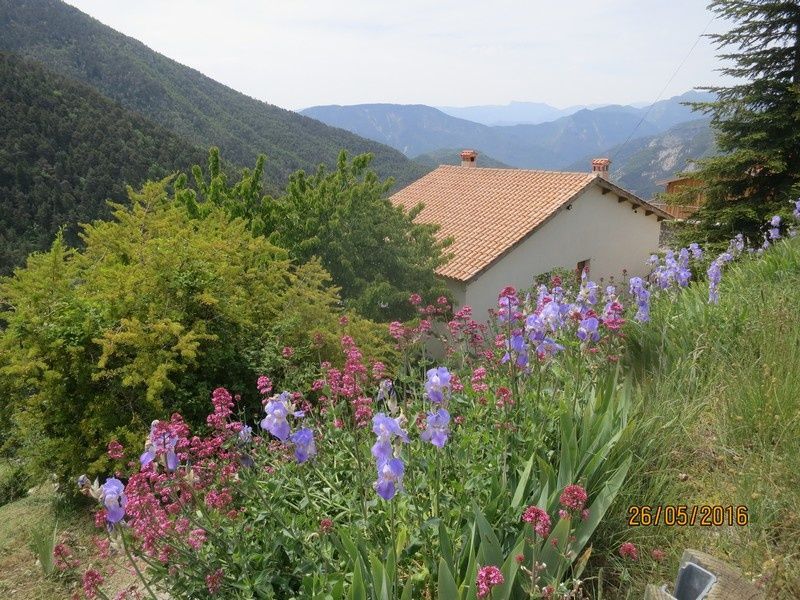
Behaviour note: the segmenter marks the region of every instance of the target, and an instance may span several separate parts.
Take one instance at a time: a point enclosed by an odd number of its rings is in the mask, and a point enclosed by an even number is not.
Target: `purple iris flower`
[[[719,257],[711,263],[707,271],[707,274],[709,282],[709,303],[717,304],[719,299],[718,288],[721,279],[721,269],[723,262],[719,259],[722,257]]]
[[[425,430],[421,435],[421,439],[430,443],[439,448],[443,448],[447,442],[450,430],[449,427],[450,416],[447,410],[440,408],[434,413],[430,413],[427,417],[427,426]]]
[[[650,318],[650,293],[642,279],[638,277],[631,278],[629,283],[630,287],[630,293],[636,298],[637,304],[637,312],[634,319],[640,322],[647,322]]]
[[[800,220],[800,199],[799,199],[795,201],[794,202],[794,206],[793,215],[796,219]]]
[[[246,425],[241,428],[238,434],[238,439],[240,443],[244,444],[248,444],[252,442],[252,427]]]
[[[565,348],[550,338],[544,338],[537,346],[537,354],[543,358],[550,358]]]
[[[372,453],[379,465],[383,462],[390,460],[392,457],[392,440],[396,437],[407,443],[409,442],[408,435],[400,426],[396,419],[390,417],[382,413],[377,413],[373,418],[373,431],[377,438],[376,442],[372,448]]]
[[[563,316],[562,307],[555,298],[545,305],[540,312],[540,319],[546,326],[549,331],[554,333],[559,330],[563,323]]]
[[[699,244],[693,242],[689,244],[688,248],[691,253],[693,258],[697,260],[702,258],[703,252],[699,245]]]
[[[743,234],[739,233],[730,241],[728,251],[732,255],[737,255],[743,252],[745,244],[744,238]]]
[[[525,328],[528,333],[529,339],[533,341],[539,341],[545,337],[547,329],[546,325],[542,320],[538,314],[531,314],[526,319],[525,324]]]
[[[169,471],[174,471],[178,465],[178,458],[176,452],[176,447],[178,439],[169,429],[168,424],[162,424],[157,420],[152,422],[146,450],[140,457],[140,462],[143,468],[155,460],[159,456],[164,456],[166,467]]]
[[[425,390],[428,397],[433,403],[442,403],[445,398],[450,392],[450,383],[451,375],[446,367],[433,368],[427,371],[427,380],[425,384]]]
[[[781,218],[778,214],[772,217],[770,222],[769,237],[770,240],[776,240],[781,238],[780,232]]]
[[[278,396],[274,396],[265,406],[266,417],[260,423],[261,428],[267,431],[284,443],[289,438],[290,432],[290,427],[287,418],[290,412],[289,397],[289,393],[285,392]]]
[[[291,435],[290,440],[295,446],[295,456],[298,463],[303,463],[317,454],[317,453],[312,430],[308,428],[302,428]]]
[[[589,341],[597,342],[600,338],[600,335],[598,331],[599,322],[597,318],[593,317],[589,317],[582,320],[579,324],[576,334],[579,339],[584,342]]]
[[[380,497],[387,501],[392,499],[396,494],[399,489],[402,489],[402,481],[404,474],[405,467],[403,461],[397,458],[393,458],[378,464],[378,477],[375,486],[376,491]]]
[[[124,484],[119,480],[115,478],[108,478],[105,483],[101,486],[102,493],[101,500],[107,512],[106,519],[112,525],[122,520],[125,514],[125,507],[127,503],[127,498],[124,492]]]

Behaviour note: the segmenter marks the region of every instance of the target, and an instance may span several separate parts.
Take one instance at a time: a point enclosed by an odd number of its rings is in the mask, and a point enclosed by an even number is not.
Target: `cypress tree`
[[[702,192],[707,201],[698,215],[698,223],[691,234],[708,242],[722,241],[741,231],[755,243],[759,243],[764,223],[772,214],[790,212],[790,201],[800,196],[800,2],[796,0],[712,0],[708,9],[734,24],[728,32],[710,36],[722,53],[718,56],[727,63],[720,71],[736,79],[732,85],[702,88],[717,93],[716,101],[693,104],[694,109],[710,114],[721,155],[697,161],[698,170],[691,174],[703,182]]]

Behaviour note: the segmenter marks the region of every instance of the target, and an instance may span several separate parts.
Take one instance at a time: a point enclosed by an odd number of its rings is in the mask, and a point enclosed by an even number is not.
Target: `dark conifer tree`
[[[721,155],[698,161],[699,170],[692,174],[702,180],[706,203],[699,215],[699,222],[693,234],[709,242],[722,241],[741,231],[755,243],[759,242],[764,223],[773,213],[790,213],[790,201],[800,196],[800,2],[796,0],[713,0],[708,8],[733,24],[729,32],[710,36],[722,52],[719,57],[726,62],[721,72],[737,79],[730,86],[705,88],[717,94],[717,101],[696,104],[695,108],[710,114]]]

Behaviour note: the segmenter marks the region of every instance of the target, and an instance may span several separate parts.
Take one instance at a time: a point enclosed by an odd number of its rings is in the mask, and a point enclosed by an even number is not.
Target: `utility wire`
[[[612,162],[620,153],[632,138],[635,133],[641,125],[646,119],[653,107],[661,98],[675,77],[688,60],[694,50],[716,17],[712,16],[710,20],[694,42],[686,55],[678,66],[673,72],[657,97],[650,105],[624,142],[616,151],[611,158]]]

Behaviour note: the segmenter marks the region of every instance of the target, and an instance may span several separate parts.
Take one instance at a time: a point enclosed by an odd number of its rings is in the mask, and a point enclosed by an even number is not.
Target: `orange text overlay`
[[[628,508],[628,526],[692,526],[696,525],[709,527],[714,526],[747,526],[749,521],[747,506],[741,505],[662,505],[653,506],[643,505],[633,505]]]

